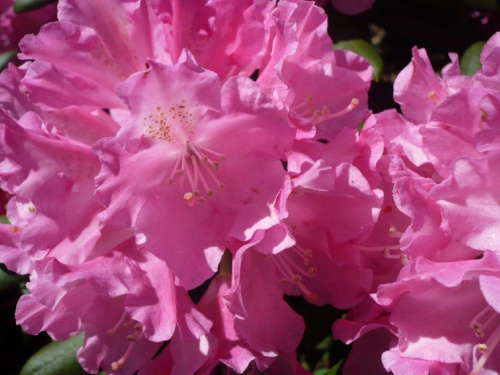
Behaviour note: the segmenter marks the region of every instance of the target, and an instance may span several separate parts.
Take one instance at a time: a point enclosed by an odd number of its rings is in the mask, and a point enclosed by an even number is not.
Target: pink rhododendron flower
[[[498,230],[500,224],[499,213],[499,194],[498,189],[500,169],[498,163],[499,155],[497,151],[486,159],[476,160],[465,158],[457,159],[452,165],[452,175],[430,193],[437,202],[443,213],[443,228],[451,233],[452,237],[463,244],[479,250],[491,250],[500,251],[500,240]]]
[[[230,76],[240,74],[249,76],[258,68],[263,51],[266,34],[264,23],[266,17],[274,5],[274,1],[266,0],[253,0],[231,1],[217,0],[213,1],[201,0],[191,0],[187,1],[177,0],[166,1],[152,0],[152,5],[159,18],[163,23],[168,51],[173,62],[177,62],[184,48],[191,52],[202,67],[217,72],[222,80]]]
[[[37,35],[26,35],[20,44],[23,66],[10,65],[0,76],[0,188],[8,194],[6,212],[10,224],[0,224],[0,261],[16,273],[29,274],[28,293],[20,297],[16,321],[31,335],[44,331],[58,341],[83,333],[86,338],[77,358],[86,371],[141,375],[237,373],[304,374],[296,354],[307,324],[287,296],[302,296],[315,309],[328,304],[337,309],[351,309],[333,325],[333,336],[354,346],[343,370],[347,374],[421,374],[487,374],[498,371],[500,267],[499,151],[500,147],[499,34],[490,38],[481,55],[482,69],[472,77],[461,75],[456,54],[438,77],[424,49],[414,48],[411,63],[396,77],[393,96],[402,109],[371,114],[367,104],[372,71],[367,61],[350,52],[333,50],[326,13],[312,1],[224,0],[88,0],[59,0],[58,21],[46,24]],[[333,2],[339,10],[352,14],[368,9],[374,1]]]
[[[127,108],[115,92],[115,84],[126,79],[130,74],[145,69],[146,58],[160,58],[170,63],[170,58],[165,49],[165,39],[160,22],[154,17],[149,2],[141,0],[127,2],[127,7],[121,1],[86,2],[84,7],[79,1],[63,0],[58,3],[58,22],[46,24],[37,36],[29,35],[20,42],[22,52],[20,59],[35,59],[23,81],[33,103],[43,103],[53,108],[63,108],[74,104],[87,105],[99,108]],[[50,97],[49,103],[45,102]]]
[[[91,146],[94,142],[103,137],[113,136],[120,127],[104,110],[90,107],[82,106],[75,102],[73,105],[66,108],[54,109],[49,106],[42,104],[39,106],[31,102],[29,97],[24,90],[21,82],[32,63],[28,62],[18,67],[11,64],[0,75],[0,99],[3,109],[16,119],[20,119],[26,112],[36,112],[44,121],[44,128],[51,134],[67,137],[75,141],[83,143]]]
[[[424,255],[435,260],[471,259],[478,250],[495,249],[495,235],[490,228],[499,224],[487,214],[496,210],[495,194],[490,187],[494,182],[496,166],[486,167],[488,160],[495,160],[495,140],[485,141],[485,135],[495,135],[493,122],[495,118],[495,97],[489,89],[475,85],[472,78],[460,76],[455,61],[444,69],[443,78],[436,77],[424,51],[415,49],[412,63],[400,73],[395,84],[395,98],[401,104],[404,117],[391,110],[375,115],[371,120],[383,135],[387,152],[397,155],[392,158],[390,172],[395,185],[395,198],[400,210],[412,218],[412,223],[402,236],[401,243],[406,254],[412,256]],[[462,160],[484,165],[481,172],[475,167],[468,168],[461,183],[457,180],[460,174],[457,164],[466,165]],[[464,212],[478,224],[474,227],[466,226],[458,227],[455,217],[460,217],[460,224],[464,224]],[[457,199],[469,202],[461,215]],[[489,204],[488,213],[478,207]],[[439,194],[451,194],[449,198],[438,198]],[[465,180],[474,187],[466,188]],[[479,177],[486,172],[489,177]],[[489,120],[485,107],[491,115]],[[487,134],[482,135],[483,126]],[[446,203],[448,199],[456,204]],[[474,173],[478,178],[471,179]]]
[[[148,253],[136,248],[132,237],[102,255],[77,266],[65,265],[52,258],[37,263],[35,276],[28,285],[31,293],[21,299],[17,312],[17,319],[28,332],[35,334],[42,330],[49,332],[55,338],[62,339],[81,331],[86,332],[86,340],[79,354],[80,362],[87,371],[96,372],[101,365],[112,373],[123,368],[127,374],[133,372],[150,360],[162,341],[170,339],[178,329],[185,335],[193,335],[198,338],[210,329],[211,323],[192,307],[191,302],[184,291],[174,285],[173,276],[163,262]],[[99,319],[106,309],[108,319]]]
[[[298,138],[309,138],[314,137],[328,139],[333,138],[343,126],[355,127],[368,116],[367,101],[367,93],[369,86],[365,80],[367,71],[371,78],[371,66],[362,59],[355,61],[351,58],[352,53],[345,51],[333,51],[333,44],[327,33],[327,18],[322,9],[307,1],[281,1],[267,21],[270,35],[269,51],[262,65],[257,81],[265,92],[272,96],[278,107],[284,106],[290,109],[290,121],[299,129]]]
[[[405,262],[411,261],[399,271],[396,282],[394,269],[385,268],[385,275],[377,280],[377,274],[382,268],[367,264],[375,273],[374,285],[379,286],[373,300],[367,299],[350,311],[345,319],[337,321],[333,328],[334,336],[346,342],[356,341],[352,355],[345,368],[346,373],[359,373],[369,368],[375,373],[390,371],[396,374],[418,373],[465,374],[493,373],[499,367],[493,354],[498,342],[497,316],[494,299],[487,296],[489,284],[495,291],[498,271],[498,255],[488,250],[497,250],[498,222],[496,212],[498,205],[496,186],[498,143],[497,138],[497,93],[488,82],[496,77],[494,72],[483,84],[482,71],[472,78],[460,75],[457,56],[452,55],[452,63],[443,69],[442,79],[435,74],[424,50],[414,49],[412,63],[401,72],[395,83],[395,98],[401,105],[403,115],[391,110],[371,116],[363,129],[380,134],[384,141],[384,155],[378,165],[386,182],[393,187],[393,206],[408,218],[391,227],[392,235],[399,240],[397,246]],[[362,365],[359,356],[376,341],[384,341],[385,352],[376,351],[386,370],[381,369],[376,358]],[[493,36],[481,58],[486,66],[495,66],[495,62],[490,61],[496,42]]]
[[[197,286],[215,272],[229,235],[246,241],[257,229],[268,227],[272,218],[270,209],[283,184],[285,172],[281,166],[280,158],[293,139],[294,132],[286,123],[286,119],[258,89],[257,85],[247,79],[230,77],[221,88],[217,75],[200,69],[187,53],[177,65],[165,65],[150,61],[150,70],[132,76],[127,82],[119,86],[120,91],[131,107],[131,116],[116,138],[103,141],[96,148],[104,166],[97,179],[97,197],[107,208],[103,220],[110,223],[134,226],[139,241],[160,258],[165,259],[184,287],[191,288]],[[136,179],[135,174],[138,167],[142,168],[142,175],[148,178],[147,185]],[[167,206],[169,210],[157,210]]]
[[[482,259],[446,263],[434,263],[423,258],[418,258],[413,262],[408,264],[395,283],[379,287],[376,297],[376,301],[392,311],[390,321],[398,330],[400,361],[406,358],[410,360],[419,359],[430,361],[427,366],[432,367],[434,362],[452,365],[456,374],[479,374],[484,369],[498,369],[498,356],[494,356],[500,337],[498,323],[498,289],[500,285],[498,275],[500,257],[496,253],[486,252]],[[427,313],[429,304],[433,304],[432,314]],[[386,366],[387,370],[397,370]]]
[[[12,236],[18,237],[21,245],[15,251],[22,260],[27,254],[39,260],[50,253],[62,262],[79,263],[86,258],[100,236],[99,225],[96,215],[102,210],[93,197],[93,179],[99,168],[98,159],[92,153],[89,147],[48,133],[44,128],[44,123],[34,112],[28,112],[17,122],[4,113],[2,117],[2,150],[0,154],[1,176],[2,188],[14,195],[10,200],[8,206],[8,213],[11,223]],[[53,201],[57,195],[59,202],[64,202],[64,209],[60,211]],[[12,258],[12,249],[10,254],[2,250],[0,257]],[[75,246],[78,251],[70,252],[66,250],[67,246]],[[28,271],[24,266],[13,271],[24,273]]]
[[[227,292],[225,297],[227,301],[229,310],[235,315],[234,329],[253,350],[265,357],[276,357],[281,353],[290,353],[296,348],[300,341],[304,328],[304,324],[301,317],[292,310],[283,299],[283,292],[280,284],[276,281],[275,266],[272,260],[254,249],[251,242],[238,249],[233,264],[232,288]]]
[[[474,80],[478,81],[484,87],[492,89],[497,93],[500,89],[500,66],[498,57],[500,53],[500,34],[498,31],[490,38],[483,48],[480,58],[481,64],[481,70],[474,75]]]
[[[36,59],[23,81],[34,103],[43,103],[50,97],[50,103],[44,103],[55,108],[63,108],[76,103],[102,108],[125,108],[124,104],[117,96],[113,85],[124,80],[131,74],[145,69],[148,57],[167,63],[177,62],[184,47],[191,51],[202,66],[215,71],[224,79],[232,75],[244,74],[249,76],[258,68],[259,60],[255,58],[265,46],[265,33],[264,20],[273,3],[267,0],[229,2],[217,1],[191,1],[188,6],[186,2],[175,0],[162,2],[142,0],[129,1],[125,6],[121,1],[87,2],[84,6],[72,0],[60,0],[58,6],[58,22],[45,25],[37,36],[27,36],[21,43],[21,59]]]

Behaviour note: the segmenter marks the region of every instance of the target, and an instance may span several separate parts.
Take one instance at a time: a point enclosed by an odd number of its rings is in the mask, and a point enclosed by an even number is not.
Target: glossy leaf
[[[25,282],[27,280],[27,276],[18,275],[9,273],[0,268],[0,293],[8,290],[18,286],[21,282]]]
[[[383,69],[384,64],[382,59],[376,48],[371,44],[361,39],[353,39],[355,40],[340,41],[334,45],[334,49],[341,49],[350,51],[355,53],[367,60],[371,64],[373,71],[373,79],[378,82]]]
[[[34,354],[26,363],[21,370],[20,375],[65,375],[69,374],[74,375],[87,374],[81,367],[77,360],[76,355],[77,350],[82,346],[84,338],[83,334],[82,334],[64,341],[54,341],[44,347]]]
[[[7,65],[9,61],[15,57],[18,52],[17,50],[10,50],[0,54],[0,71],[2,71]]]
[[[481,69],[480,54],[486,42],[476,42],[467,48],[460,60],[460,69],[462,74],[466,75],[471,76]]]
[[[324,374],[327,375],[335,375],[339,374],[339,371],[342,366],[344,362],[344,360],[341,360],[331,368]]]
[[[14,3],[14,9],[16,13],[20,13],[29,11],[37,9],[42,7],[50,3],[52,3],[56,1],[57,0],[16,0]]]

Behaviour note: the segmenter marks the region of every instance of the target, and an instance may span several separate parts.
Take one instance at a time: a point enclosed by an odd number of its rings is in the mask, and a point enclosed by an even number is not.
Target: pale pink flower
[[[257,81],[264,92],[272,96],[278,107],[285,107],[290,110],[290,122],[299,128],[298,138],[311,138],[316,134],[317,138],[332,139],[344,125],[354,128],[368,116],[367,93],[371,76],[371,67],[366,61],[347,51],[333,51],[333,44],[327,33],[327,18],[323,10],[308,1],[290,0],[280,2],[268,19],[266,24],[269,31],[268,50],[263,61]],[[366,79],[367,73],[370,78]]]
[[[49,23],[42,28],[39,34],[25,37],[20,44],[22,52],[20,59],[35,59],[23,81],[32,102],[45,104],[53,108],[62,108],[73,105],[87,105],[99,108],[127,108],[115,92],[115,84],[126,79],[130,74],[145,69],[146,58],[160,58],[167,62],[171,61],[166,49],[166,43],[161,24],[154,15],[148,1],[140,0],[124,2],[116,0],[108,1],[86,1],[85,4],[72,0],[61,0],[58,4],[58,22]]]
[[[383,352],[393,346],[396,331],[389,322],[390,314],[384,312],[382,308],[374,302],[371,297],[367,296],[364,300],[346,313],[346,318],[335,321],[332,328],[333,338],[339,339],[348,344],[354,344],[342,371],[347,375],[365,373],[382,374],[386,373],[380,359]]]
[[[120,126],[103,110],[91,107],[82,106],[77,102],[66,108],[54,109],[42,103],[35,105],[25,91],[21,82],[32,63],[28,62],[18,67],[11,64],[0,75],[0,101],[3,109],[16,119],[20,119],[26,112],[36,112],[44,121],[44,127],[48,133],[55,135],[63,136],[75,141],[83,143],[91,146],[94,142],[103,137],[113,136]]]
[[[211,359],[204,365],[200,371],[208,373],[220,362],[240,374],[244,372],[250,364],[260,354],[253,350],[249,346],[238,333],[235,327],[236,316],[228,309],[224,297],[231,287],[231,276],[223,273],[215,277],[211,282],[209,287],[196,307],[214,323],[210,333],[212,334],[216,342],[214,352]]]
[[[150,360],[163,341],[171,339],[175,335],[187,338],[191,336],[198,339],[207,333],[212,323],[195,309],[185,290],[175,286],[173,276],[163,261],[136,247],[133,237],[112,248],[108,248],[106,254],[94,258],[76,266],[66,265],[51,257],[38,262],[27,286],[31,293],[21,298],[16,314],[18,322],[30,333],[35,334],[45,329],[53,338],[61,340],[80,332],[86,332],[86,339],[78,354],[80,362],[86,370],[95,373],[100,366],[111,373],[132,373],[140,368]]]
[[[435,366],[435,361],[451,367],[459,374],[477,374],[498,369],[497,345],[500,340],[498,293],[500,287],[499,274],[500,258],[494,252],[486,252],[481,259],[444,263],[435,263],[423,258],[418,258],[408,264],[394,283],[381,286],[376,295],[376,301],[391,312],[390,322],[397,328],[399,363],[396,368],[388,368],[395,363],[389,355],[383,357],[386,369],[395,371],[399,368],[405,373],[401,361],[425,360],[429,369]]]
[[[496,98],[492,91],[474,83],[474,78],[460,76],[456,58],[443,72],[443,79],[435,74],[424,50],[414,49],[412,62],[399,75],[395,84],[395,99],[401,104],[404,117],[394,111],[387,111],[372,117],[368,122],[370,126],[379,127],[388,153],[393,154],[390,171],[394,184],[395,201],[400,210],[413,219],[411,224],[401,236],[401,243],[404,253],[410,257],[424,255],[434,260],[446,261],[473,258],[481,250],[497,248],[493,227],[497,226],[494,212],[497,207],[494,189],[496,170],[494,163],[496,146]],[[461,172],[464,168],[473,172]],[[471,225],[464,225],[468,219]],[[475,174],[478,178],[469,178]]]
[[[369,136],[360,141],[357,130],[344,129],[333,141],[326,145],[316,141],[302,140],[295,143],[288,158],[287,168],[291,180],[286,182],[276,203],[276,224],[259,235],[264,237],[258,240],[253,247],[266,256],[275,276],[274,283],[281,283],[284,293],[303,296],[311,302],[318,305],[331,304],[338,308],[350,308],[360,301],[368,292],[371,286],[372,274],[370,270],[359,265],[359,257],[349,255],[355,252],[342,245],[366,239],[376,223],[382,201],[382,192],[374,187],[380,183],[380,176],[372,169],[380,155],[381,139],[375,140]]]
[[[183,49],[188,49],[203,68],[216,72],[223,81],[233,75],[244,75],[249,76],[259,67],[265,44],[266,31],[264,25],[265,19],[275,4],[273,0],[244,0],[236,1],[214,0],[171,0],[167,1],[151,0],[152,5],[158,17],[163,23],[166,45],[172,62],[176,63],[181,55]]]
[[[459,158],[452,165],[451,176],[431,191],[431,196],[441,208],[443,219],[442,227],[451,234],[451,236],[464,245],[480,250],[491,250],[500,251],[500,235],[498,230],[500,226],[500,208],[499,201],[500,197],[498,189],[500,179],[499,152],[489,153],[488,158],[477,160],[466,158]]]
[[[262,238],[262,233],[257,233],[255,237],[248,243],[236,249],[232,249],[236,254],[233,261],[232,276],[232,287],[224,296],[229,310],[235,316],[234,329],[250,348],[264,358],[256,362],[257,366],[261,372],[270,365],[264,362],[265,357],[272,360],[281,354],[293,352],[299,344],[304,328],[304,323],[301,317],[291,309],[283,299],[283,291],[281,285],[277,282],[276,267],[271,257],[260,253],[252,246]]]
[[[498,93],[500,90],[500,65],[499,61],[500,49],[500,32],[497,32],[490,38],[483,48],[480,58],[482,66],[479,72],[473,77],[475,81],[479,82],[482,86],[493,90]]]
[[[105,222],[133,226],[139,241],[160,258],[165,259],[184,287],[191,288],[200,284],[215,272],[229,235],[247,241],[256,230],[268,227],[272,221],[270,208],[283,185],[285,174],[280,159],[293,140],[294,132],[286,123],[286,118],[259,90],[255,83],[243,77],[228,79],[222,87],[216,74],[200,69],[186,53],[177,65],[166,65],[151,61],[149,70],[135,75],[119,87],[120,93],[130,105],[131,115],[117,137],[100,142],[96,148],[104,167],[97,178],[97,198],[107,208],[102,217]],[[136,178],[137,167],[148,183]]]

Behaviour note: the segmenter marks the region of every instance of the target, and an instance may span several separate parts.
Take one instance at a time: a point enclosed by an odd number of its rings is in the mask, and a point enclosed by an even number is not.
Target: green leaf
[[[332,340],[332,336],[326,336],[321,342],[317,344],[316,349],[319,350],[325,351],[329,350],[332,344],[333,338]]]
[[[14,274],[10,274],[2,269],[0,267],[0,293],[19,286],[20,283],[25,281],[27,280],[27,276],[18,275]]]
[[[82,375],[86,374],[77,361],[76,354],[77,350],[82,346],[84,338],[83,334],[82,334],[63,341],[54,341],[44,347],[34,354],[26,363],[21,370],[20,375],[65,375],[69,374],[74,375]]]
[[[347,50],[355,53],[364,58],[371,64],[373,71],[373,78],[377,83],[380,78],[383,68],[384,63],[376,48],[371,44],[363,40],[359,39],[353,39],[355,40],[340,41],[334,45],[334,49],[338,49]]]
[[[365,125],[365,122],[360,122],[362,123],[358,124],[357,128],[359,133],[361,133],[361,132]]]
[[[29,11],[37,9],[42,7],[50,3],[52,3],[56,1],[57,0],[16,0],[14,3],[14,9],[16,13],[20,13]]]
[[[7,224],[9,224],[10,223],[7,217],[5,216],[7,215],[3,215],[1,216],[0,217],[0,223]]]
[[[477,42],[468,47],[460,60],[460,67],[461,73],[465,75],[472,76],[478,71],[480,70],[482,65],[480,61],[480,54],[486,42],[482,42]]]
[[[343,364],[344,360],[342,359],[325,373],[325,375],[336,375],[338,374],[340,369]]]
[[[2,71],[7,65],[9,61],[17,55],[18,51],[16,50],[10,50],[0,54],[0,71]]]

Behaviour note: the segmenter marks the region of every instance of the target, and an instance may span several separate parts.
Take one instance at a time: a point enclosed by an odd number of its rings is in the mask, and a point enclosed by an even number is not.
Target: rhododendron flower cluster
[[[500,192],[500,32],[487,43],[481,56],[482,69],[471,78],[460,74],[456,54],[438,77],[434,72],[425,51],[414,48],[412,61],[396,78],[394,97],[403,110],[372,114],[367,105],[372,69],[368,62],[351,52],[333,49],[324,11],[312,1],[300,0],[126,0],[59,0],[56,21],[44,25],[39,33],[25,36],[20,43],[22,66],[12,65],[0,74],[0,188],[8,193],[7,214],[10,224],[0,224],[0,262],[16,273],[29,275],[28,292],[17,302],[16,320],[30,335],[44,331],[57,341],[84,333],[84,342],[77,359],[89,373],[126,374],[209,374],[222,369],[230,373],[306,374],[294,355],[305,331],[304,319],[285,302],[284,295],[298,295],[317,306],[329,305],[350,311],[333,325],[334,336],[354,345],[344,373],[447,374],[499,373],[500,333]],[[373,2],[361,2],[365,10]]]

